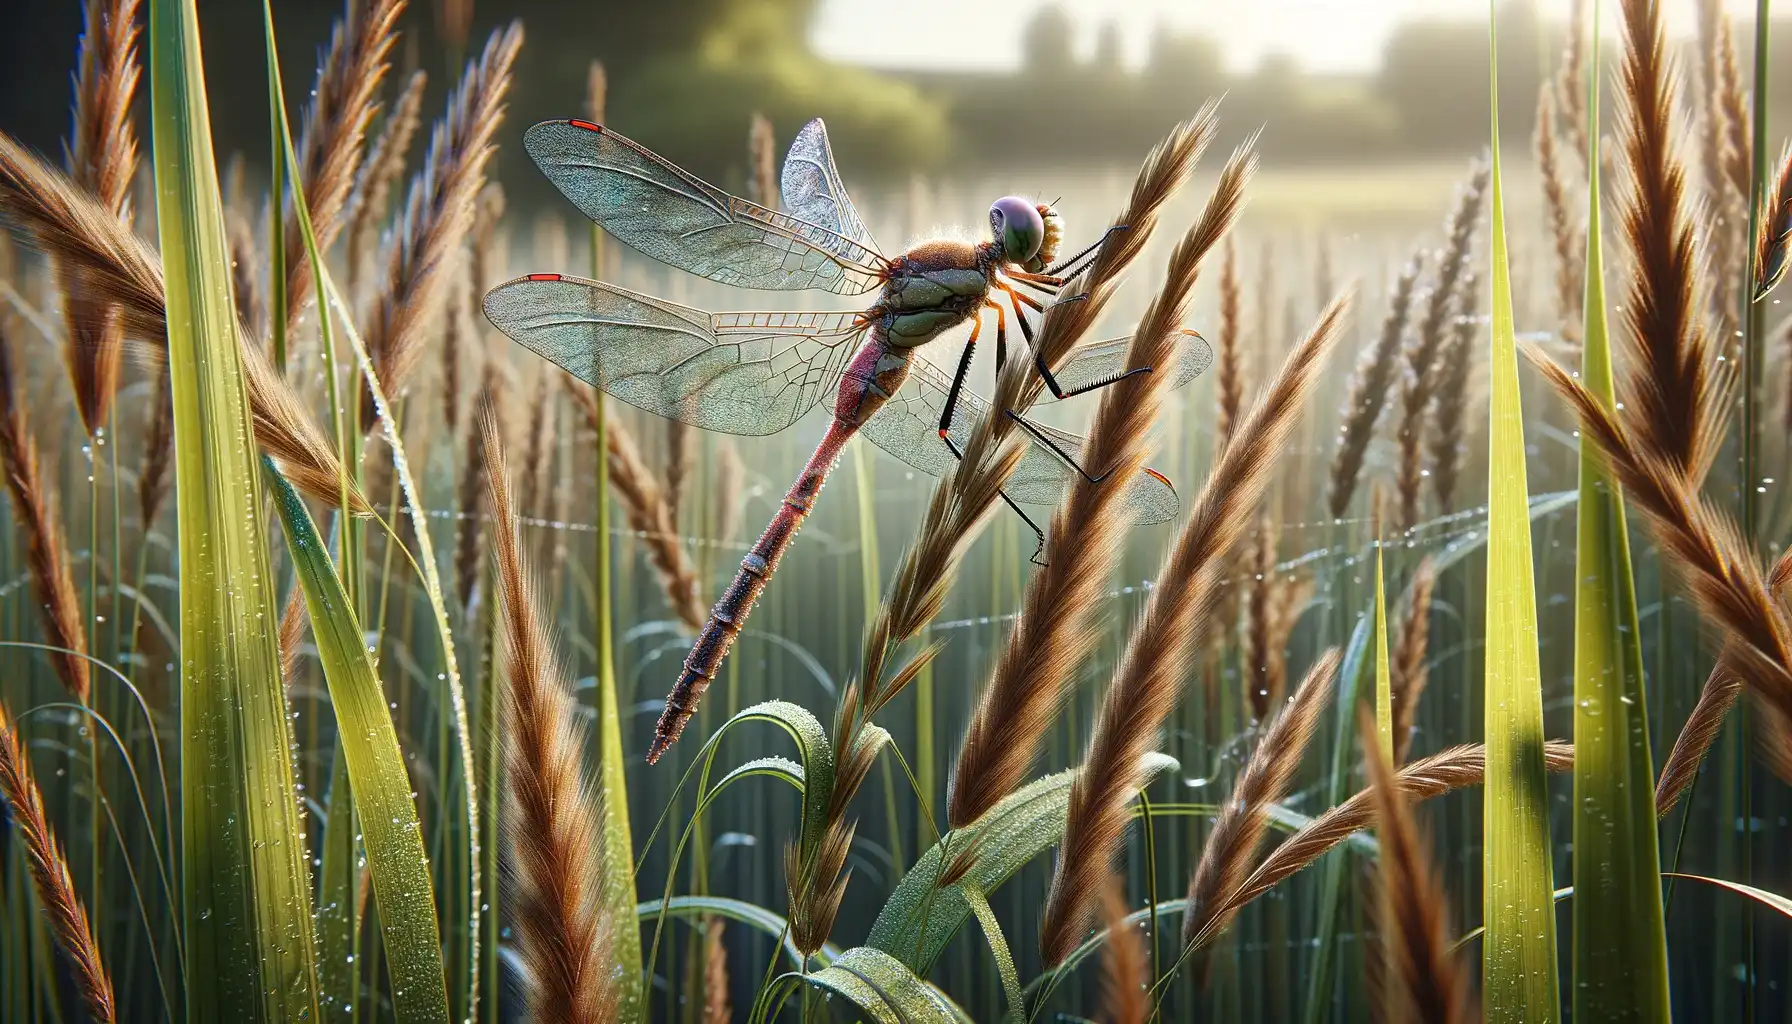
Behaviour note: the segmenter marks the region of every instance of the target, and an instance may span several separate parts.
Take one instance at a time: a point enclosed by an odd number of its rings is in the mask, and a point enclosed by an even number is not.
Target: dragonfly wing
[[[651,413],[716,431],[745,435],[768,435],[786,428],[836,387],[857,336],[865,330],[857,314],[800,312],[711,313],[646,296],[606,283],[558,275],[536,274],[499,285],[485,296],[484,307],[489,320],[510,338],[624,402]]]
[[[1056,371],[1055,376],[1062,388],[1068,391],[1099,381],[1113,378],[1126,369],[1127,350],[1131,341],[1131,335],[1091,343],[1077,348],[1063,368]],[[1185,329],[1178,347],[1178,356],[1171,388],[1182,387],[1207,370],[1214,359],[1210,344],[1196,332]],[[1055,400],[1048,391],[1043,397],[1047,401]]]
[[[525,148],[544,173],[585,215],[621,241],[662,262],[723,284],[756,289],[823,289],[842,294],[860,294],[881,286],[885,260],[868,246],[814,224],[764,208],[716,188],[625,137],[591,122],[559,120],[535,124],[525,133]]]
[[[838,235],[875,250],[875,244],[853,204],[839,176],[823,120],[816,118],[807,123],[798,133],[789,150],[782,168],[780,185],[785,211],[800,220],[826,228]]]
[[[917,354],[911,359],[910,372],[904,385],[860,430],[883,450],[920,471],[940,477],[957,463],[937,429],[951,382],[951,376]],[[1029,437],[1030,444],[1004,490],[1017,502],[1054,505],[1077,472],[1041,442]],[[1161,477],[1146,471],[1129,483],[1126,501],[1133,511],[1135,523],[1156,523],[1174,519],[1180,506],[1174,489]],[[961,392],[950,435],[962,452],[976,424],[988,413],[988,402],[966,389]],[[1082,436],[1053,428],[1041,428],[1062,450],[1079,456],[1084,442]]]

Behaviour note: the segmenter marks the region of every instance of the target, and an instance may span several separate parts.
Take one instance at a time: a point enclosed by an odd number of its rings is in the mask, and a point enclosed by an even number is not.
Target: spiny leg
[[[1035,309],[1041,308],[1029,298],[1009,288],[1002,288],[1016,304],[1015,311],[1023,335],[1034,352],[1036,369],[1056,399],[1062,400],[1103,388],[1136,375],[1152,372],[1153,367],[1139,367],[1068,389],[1062,387],[1034,341],[1033,330],[1018,306],[1022,303]]]
[[[973,319],[972,330],[964,348],[945,402],[938,428],[941,438],[947,438],[952,425],[952,419],[974,356],[974,349],[980,333],[982,322],[979,316]],[[998,339],[998,359],[1002,342]]]
[[[1045,549],[1046,539],[1044,531],[1003,489],[997,492],[1004,502],[1036,534],[1036,550],[1029,559],[1032,564],[1044,567],[1047,563],[1042,557]],[[963,462],[963,454],[949,435],[946,430],[942,430],[940,436],[957,461]]]
[[[985,299],[985,305],[995,310],[997,316],[995,340],[995,365],[998,378],[1005,363],[1006,357],[1006,311],[1004,307],[992,300]]]
[[[1113,225],[1098,239],[1084,250],[1052,267],[1046,269],[1045,274],[1062,277],[1067,280],[1079,273],[1086,265],[1085,260],[1093,260],[1116,232],[1129,230],[1129,225]]]
[[[1079,463],[1042,429],[1014,410],[1005,410],[1005,415],[1017,424],[1037,441],[1048,448],[1092,485],[1101,483],[1111,475],[1111,468],[1098,476],[1089,474]]]

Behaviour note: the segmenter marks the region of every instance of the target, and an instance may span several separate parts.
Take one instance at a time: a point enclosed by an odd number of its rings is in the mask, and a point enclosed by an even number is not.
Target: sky
[[[1270,52],[1288,53],[1308,70],[1333,72],[1366,71],[1376,66],[1384,39],[1397,23],[1417,16],[1485,20],[1489,0],[1079,0],[1063,4],[1079,27],[1080,53],[1090,52],[1098,26],[1107,21],[1118,23],[1130,62],[1142,62],[1151,33],[1160,25],[1179,32],[1199,31],[1222,42],[1231,70],[1249,70]],[[1021,26],[1049,0],[904,0],[899,5],[869,0],[825,0],[812,28],[811,43],[825,56],[845,62],[878,67],[949,69],[980,65],[1000,70],[1018,66]],[[1693,0],[1666,0],[1671,31],[1691,31]],[[1535,0],[1546,16],[1566,17],[1570,0]],[[1752,10],[1752,0],[1724,0],[1736,15]],[[1602,17],[1609,24],[1617,15],[1609,1]],[[876,40],[876,49],[867,49],[866,40]]]

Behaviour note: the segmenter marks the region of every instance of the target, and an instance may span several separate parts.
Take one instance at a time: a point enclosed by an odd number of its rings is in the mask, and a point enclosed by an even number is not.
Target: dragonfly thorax
[[[937,241],[918,246],[893,261],[876,309],[884,320],[888,342],[898,347],[909,348],[924,344],[949,329],[970,319],[983,306],[998,259],[995,246],[989,243],[975,244],[953,241]]]

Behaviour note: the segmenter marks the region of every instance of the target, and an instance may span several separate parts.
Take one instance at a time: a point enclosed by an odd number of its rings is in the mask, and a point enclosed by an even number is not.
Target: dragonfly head
[[[1046,232],[1044,220],[1037,205],[1019,196],[1008,196],[997,200],[991,207],[989,215],[993,240],[1001,247],[1003,259],[1016,264],[1026,264],[1037,256],[1044,241]]]

